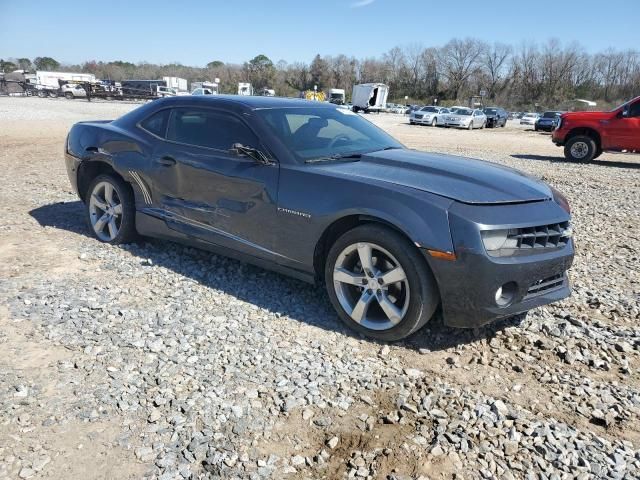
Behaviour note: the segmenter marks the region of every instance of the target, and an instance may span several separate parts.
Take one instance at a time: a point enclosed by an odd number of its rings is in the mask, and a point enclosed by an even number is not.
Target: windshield
[[[300,163],[313,159],[362,154],[390,148],[403,148],[402,144],[371,123],[355,113],[345,109],[310,107],[291,107],[287,108],[261,109],[256,110],[257,115],[267,124],[269,128],[284,144]]]
[[[428,106],[420,109],[421,111],[428,112],[435,112],[439,111],[434,107]]]
[[[546,112],[543,114],[543,118],[555,118],[561,114],[560,112],[552,111],[548,112]]]
[[[523,116],[525,117],[535,117],[538,115],[534,113],[528,113]]]
[[[485,114],[493,114],[497,113],[497,109],[493,108],[487,108],[483,110]]]
[[[456,109],[455,113],[458,115],[468,116],[472,115],[473,111],[469,109],[459,108],[461,109]]]

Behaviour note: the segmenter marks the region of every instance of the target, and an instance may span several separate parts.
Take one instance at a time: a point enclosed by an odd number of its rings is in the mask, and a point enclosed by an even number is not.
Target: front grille
[[[571,228],[569,222],[563,222],[546,225],[513,229],[509,231],[508,240],[518,242],[513,248],[522,249],[531,249],[561,247],[566,245],[571,237]]]
[[[563,287],[565,282],[565,278],[564,274],[558,274],[539,280],[533,283],[529,288],[526,295],[525,294],[524,300],[547,293],[551,291],[559,289]]]
[[[416,114],[415,117],[417,119],[422,119],[423,117],[423,115],[421,114]]]

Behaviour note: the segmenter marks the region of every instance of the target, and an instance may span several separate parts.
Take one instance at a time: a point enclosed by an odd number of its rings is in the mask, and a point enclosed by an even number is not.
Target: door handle
[[[164,156],[156,160],[156,164],[157,163],[164,166],[172,166],[176,164],[176,160],[173,157],[169,156]]]

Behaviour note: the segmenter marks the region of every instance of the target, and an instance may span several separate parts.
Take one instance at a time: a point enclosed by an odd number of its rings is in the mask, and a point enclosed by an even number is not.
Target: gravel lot
[[[321,289],[205,252],[155,240],[116,248],[92,240],[64,171],[62,149],[67,129],[78,120],[115,118],[137,105],[31,98],[0,98],[0,478],[158,478],[343,479],[527,478],[534,479],[640,478],[640,157],[605,154],[600,162],[584,165],[566,163],[548,136],[518,126],[469,132],[409,125],[402,115],[367,116],[412,148],[472,156],[519,168],[552,184],[567,195],[574,211],[578,255],[571,273],[573,296],[566,301],[475,331],[449,329],[436,320],[405,343],[386,345],[359,338],[342,327]]]

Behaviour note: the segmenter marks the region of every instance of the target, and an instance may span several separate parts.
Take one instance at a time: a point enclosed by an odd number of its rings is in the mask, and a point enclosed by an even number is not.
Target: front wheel
[[[106,243],[116,244],[127,243],[133,240],[136,234],[135,225],[135,206],[133,194],[129,186],[120,179],[110,175],[98,175],[89,186],[85,200],[87,221],[95,237]]]
[[[578,135],[570,138],[566,143],[564,149],[565,158],[568,160],[578,162],[587,162],[592,160],[595,156],[597,148],[594,140],[590,137],[583,135]]]
[[[467,128],[468,130],[472,130],[473,128],[473,121],[471,121],[468,126]]]
[[[435,127],[437,124],[437,119],[435,118],[433,119],[432,120],[430,125],[433,127]]]
[[[439,298],[436,282],[424,259],[420,255],[415,246],[397,232],[379,225],[371,224],[357,227],[341,236],[330,249],[325,268],[325,280],[330,300],[343,322],[351,328],[367,336],[385,341],[395,341],[407,337],[422,327],[432,316],[439,303]]]

